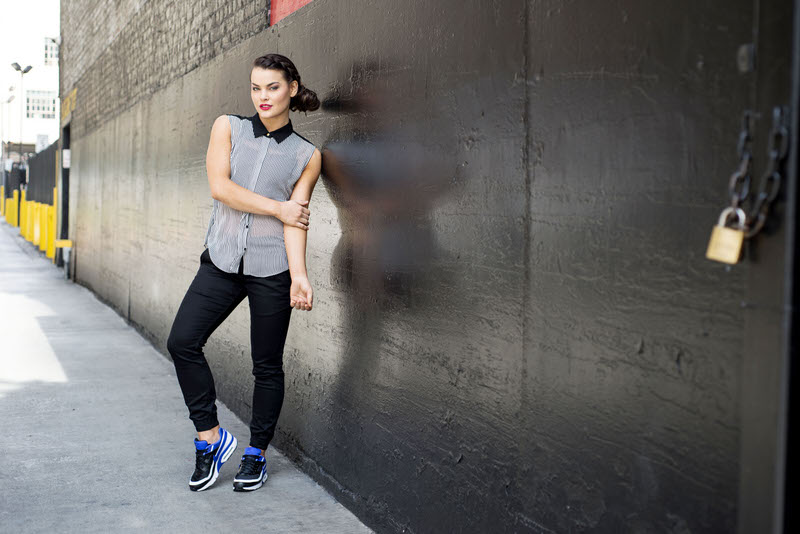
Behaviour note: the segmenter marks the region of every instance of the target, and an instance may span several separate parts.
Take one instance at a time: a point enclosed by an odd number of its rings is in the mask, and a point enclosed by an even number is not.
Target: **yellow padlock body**
[[[712,233],[707,250],[706,255],[708,259],[728,264],[734,264],[738,263],[744,238],[744,231],[742,230],[717,225],[712,228]]]

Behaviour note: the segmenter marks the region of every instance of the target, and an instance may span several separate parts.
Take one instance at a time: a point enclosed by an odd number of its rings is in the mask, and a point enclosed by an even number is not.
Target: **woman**
[[[245,450],[233,485],[235,491],[256,490],[266,481],[265,451],[273,436],[284,398],[283,350],[292,309],[312,310],[312,292],[305,266],[306,235],[310,213],[307,207],[321,169],[321,153],[312,143],[293,130],[288,111],[312,111],[320,108],[316,93],[303,86],[295,65],[284,55],[270,54],[255,59],[250,73],[251,97],[256,112],[252,116],[222,115],[213,123],[207,155],[207,169],[213,204],[199,269],[178,310],[167,343],[190,416],[197,430],[195,470],[188,484],[192,491],[207,490],[216,480],[220,469],[236,448],[238,440],[218,424],[214,381],[202,349],[210,335],[247,295],[250,308],[254,384],[249,446]]]

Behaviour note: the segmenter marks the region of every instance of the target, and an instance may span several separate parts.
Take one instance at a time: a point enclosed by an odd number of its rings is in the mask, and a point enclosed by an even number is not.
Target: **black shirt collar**
[[[261,120],[258,113],[255,113],[250,119],[253,125],[253,129],[254,137],[265,136],[273,138],[279,143],[288,137],[293,131],[293,127],[290,118],[288,123],[281,127],[271,132],[268,131]]]

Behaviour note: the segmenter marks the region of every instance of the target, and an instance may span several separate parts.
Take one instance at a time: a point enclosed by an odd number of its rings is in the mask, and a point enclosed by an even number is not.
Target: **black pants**
[[[216,392],[212,374],[203,353],[203,348],[210,335],[229,315],[247,295],[249,301],[251,324],[251,350],[255,380],[253,393],[250,446],[266,449],[274,434],[284,397],[283,351],[291,315],[290,296],[291,277],[289,271],[266,277],[243,275],[241,262],[237,274],[226,273],[214,265],[206,248],[200,257],[200,267],[189,287],[175,318],[168,338],[167,347],[175,365],[177,376],[190,417],[198,432],[211,429],[217,425]]]

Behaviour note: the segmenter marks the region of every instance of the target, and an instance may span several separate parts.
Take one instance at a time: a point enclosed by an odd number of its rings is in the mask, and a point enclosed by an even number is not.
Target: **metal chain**
[[[785,124],[786,110],[779,106],[775,106],[772,115],[773,120],[772,129],[769,135],[768,158],[767,168],[762,176],[761,187],[751,210],[747,217],[745,225],[748,229],[745,234],[745,238],[751,238],[762,230],[768,217],[772,202],[777,198],[782,182],[781,165],[788,152],[789,140],[789,131]],[[734,192],[731,188],[732,202]],[[749,179],[746,187],[749,191]],[[734,184],[732,175],[731,186]],[[740,136],[740,146],[742,141]]]
[[[735,212],[748,197],[750,192],[752,159],[750,126],[752,111],[746,109],[743,113],[742,126],[737,145],[737,150],[740,160],[739,166],[732,174],[729,181],[729,189],[731,200],[731,206]]]

